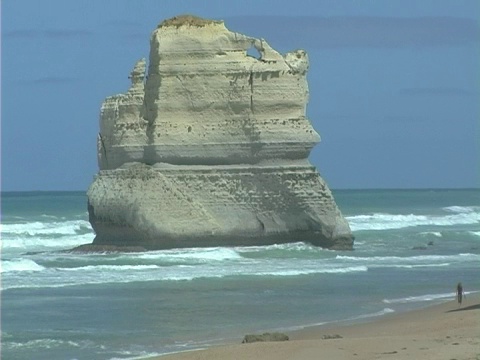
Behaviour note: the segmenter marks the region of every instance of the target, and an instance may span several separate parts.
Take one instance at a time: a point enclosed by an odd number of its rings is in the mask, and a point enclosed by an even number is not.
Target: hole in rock
[[[247,56],[249,56],[253,57],[257,59],[260,59],[261,57],[261,55],[257,49],[252,45],[248,50],[247,48]]]
[[[192,130],[192,127],[190,126],[188,126],[187,130],[189,134]]]

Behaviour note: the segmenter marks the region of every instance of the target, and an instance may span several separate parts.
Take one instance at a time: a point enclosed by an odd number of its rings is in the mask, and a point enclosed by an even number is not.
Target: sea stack
[[[222,21],[202,19],[194,16],[179,16],[162,22],[151,35],[149,60],[140,59],[130,73],[131,87],[126,93],[107,97],[101,108],[98,153],[99,172],[88,190],[88,207],[90,222],[96,234],[93,246],[140,247],[151,250],[184,247],[259,245],[302,241],[330,249],[352,249],[353,237],[347,222],[339,210],[327,185],[307,158],[320,138],[306,117],[308,86],[306,78],[309,63],[306,51],[298,50],[283,55],[271,48],[267,42],[228,30]],[[248,55],[254,50],[259,56]]]

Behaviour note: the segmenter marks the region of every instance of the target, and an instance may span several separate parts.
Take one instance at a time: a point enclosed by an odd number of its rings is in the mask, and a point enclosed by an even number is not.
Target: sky
[[[323,140],[311,152],[310,160],[332,189],[407,188],[465,188],[480,187],[480,0],[271,0],[216,1],[146,0],[1,0],[1,191],[66,190],[86,191],[98,171],[96,149],[100,107],[105,97],[127,91],[130,83],[128,76],[136,61],[143,57],[148,59],[150,34],[162,20],[178,15],[190,14],[213,19],[222,19],[230,30],[263,39],[281,53],[301,48],[308,52],[310,61],[308,77],[310,94],[307,115]]]

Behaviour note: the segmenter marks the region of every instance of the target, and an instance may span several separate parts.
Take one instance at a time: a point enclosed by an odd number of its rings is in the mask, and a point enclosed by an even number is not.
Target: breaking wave
[[[23,272],[27,271],[32,272],[41,271],[46,268],[38,264],[34,260],[19,258],[21,259],[2,260],[0,271],[1,273],[14,272]]]
[[[41,222],[37,221],[31,222],[7,224],[1,224],[2,246],[2,250],[15,250],[32,251],[40,249],[46,250],[51,249],[61,249],[71,248],[85,243],[89,243],[93,241],[94,233],[90,226],[89,222],[85,220],[66,220],[68,221]]]
[[[349,262],[367,264],[368,266],[397,267],[413,268],[414,267],[426,267],[447,266],[452,263],[456,263],[475,262],[480,261],[480,255],[469,253],[461,253],[463,254],[451,255],[431,255],[409,256],[402,257],[398,256],[381,256],[361,257],[337,255],[335,259]]]
[[[165,250],[146,253],[143,253],[137,257],[143,259],[157,259],[167,261],[189,260],[204,261],[222,261],[227,260],[240,259],[241,255],[233,249],[229,248],[189,248],[187,249],[179,249]]]
[[[304,261],[297,264],[286,261],[277,262],[267,261],[240,261],[226,264],[216,265],[216,263],[187,266],[186,265],[164,266],[151,264],[123,265],[107,265],[103,264],[71,267],[55,267],[41,266],[28,259],[23,259],[20,266],[11,266],[7,271],[36,271],[41,273],[36,278],[12,274],[13,275],[2,283],[2,289],[22,288],[58,287],[115,283],[143,282],[156,281],[191,281],[199,279],[213,279],[235,277],[290,277],[314,274],[343,274],[368,271],[368,267],[364,265],[344,266],[340,264],[325,264],[321,265],[313,261]]]
[[[452,206],[441,209],[447,213],[446,215],[427,215],[405,214],[399,214],[377,213],[351,216],[347,217],[352,231],[373,230],[386,230],[428,225],[439,226],[465,225],[470,224],[480,223],[480,207],[470,207]]]

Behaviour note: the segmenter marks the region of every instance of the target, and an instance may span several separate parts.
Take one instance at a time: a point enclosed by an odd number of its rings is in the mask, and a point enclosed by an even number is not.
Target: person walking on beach
[[[462,303],[462,297],[464,296],[464,292],[463,287],[461,282],[460,281],[457,285],[457,300],[460,306]]]

